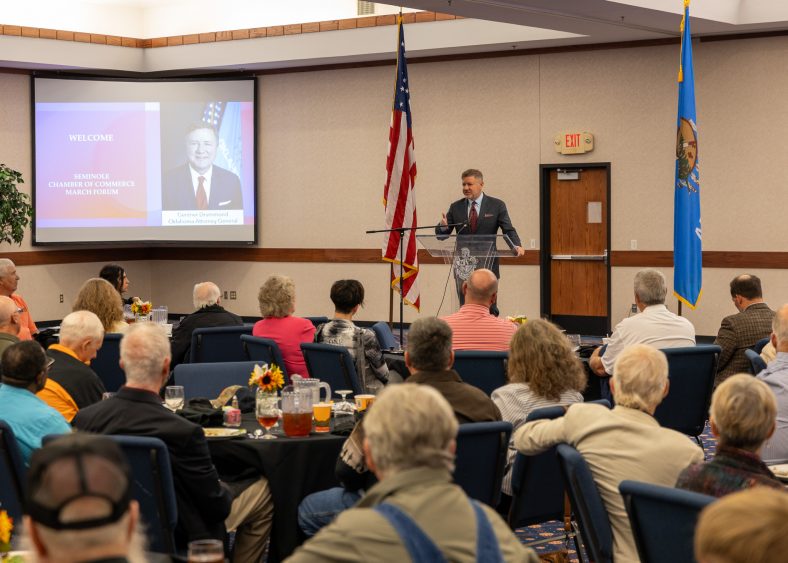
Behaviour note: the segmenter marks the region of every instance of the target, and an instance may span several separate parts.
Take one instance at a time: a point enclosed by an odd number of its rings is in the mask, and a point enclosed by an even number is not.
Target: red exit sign
[[[555,136],[554,142],[556,151],[562,154],[580,154],[593,151],[593,135],[588,132],[562,132]]]

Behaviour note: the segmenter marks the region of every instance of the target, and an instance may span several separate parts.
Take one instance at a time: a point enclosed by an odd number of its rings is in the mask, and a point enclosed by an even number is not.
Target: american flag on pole
[[[420,306],[420,294],[417,280],[419,268],[418,264],[415,231],[411,229],[417,227],[415,191],[416,168],[410,106],[408,77],[405,54],[404,34],[401,15],[398,19],[398,49],[396,81],[389,136],[389,147],[386,165],[386,178],[383,197],[385,208],[385,222],[388,229],[405,228],[410,229],[401,234],[397,232],[390,232],[385,234],[382,248],[384,260],[393,264],[391,286],[403,295],[405,303],[419,310]],[[400,244],[404,244],[404,252],[402,261],[400,261]]]

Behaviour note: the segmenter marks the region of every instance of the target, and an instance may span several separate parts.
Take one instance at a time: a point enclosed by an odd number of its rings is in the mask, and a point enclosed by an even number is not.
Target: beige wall
[[[460,196],[458,172],[470,166],[484,170],[487,192],[506,200],[525,247],[533,238],[539,248],[539,163],[611,162],[612,250],[628,250],[634,238],[640,250],[671,250],[678,47],[665,46],[409,65],[418,170],[417,197],[421,225],[436,222],[451,201]],[[258,196],[260,205],[260,245],[265,247],[374,248],[380,240],[364,230],[382,227],[382,191],[394,68],[375,67],[261,76],[259,80]],[[705,250],[782,251],[788,235],[781,135],[788,127],[788,37],[695,44],[704,241]],[[294,276],[297,286],[297,312],[304,315],[329,314],[328,287],[335,278],[358,277],[369,291],[362,319],[383,319],[388,313],[387,265],[159,261],[124,263],[121,248],[116,259],[129,267],[133,293],[148,296],[176,311],[189,311],[191,287],[197,281],[213,279],[224,289],[238,291],[238,300],[226,305],[244,315],[256,314],[256,290],[265,276],[278,271]],[[19,75],[0,75],[0,138],[4,162],[31,177],[29,79]],[[98,270],[98,264],[23,267],[20,287],[37,319],[58,318],[68,309],[55,301],[61,291],[72,296],[83,279]],[[701,334],[715,334],[721,317],[733,312],[726,285],[738,270],[706,268],[700,309],[686,313]],[[502,268],[501,310],[539,315],[539,269],[530,266]],[[564,130],[588,130],[595,135],[596,150],[585,156],[563,157],[553,150],[553,135]],[[443,291],[447,269],[432,265],[423,267],[421,278],[423,314],[435,314]],[[626,314],[635,268],[613,268],[612,323]],[[761,270],[767,299],[774,306],[788,301],[784,270]]]

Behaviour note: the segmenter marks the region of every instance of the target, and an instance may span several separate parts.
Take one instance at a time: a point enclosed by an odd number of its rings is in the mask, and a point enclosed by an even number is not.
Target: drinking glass
[[[567,339],[569,340],[572,347],[573,351],[579,350],[581,343],[581,335],[577,334],[566,334]]]
[[[356,408],[358,412],[363,412],[367,410],[373,403],[375,399],[375,395],[369,394],[360,394],[355,396]]]
[[[320,433],[325,433],[330,431],[330,423],[332,407],[331,403],[325,402],[327,403],[318,403],[313,405],[313,413],[315,432]]]
[[[278,422],[280,415],[279,404],[279,400],[276,394],[270,393],[258,393],[256,399],[255,412],[258,423],[265,429],[265,434],[254,439],[275,439],[278,437],[270,433],[270,429]]]
[[[153,322],[159,324],[163,324],[167,323],[168,317],[168,308],[165,306],[160,306],[152,309],[152,318]]]
[[[189,542],[188,547],[188,563],[224,563],[224,551],[223,544],[220,540],[212,539],[205,539],[203,540],[197,540]]]
[[[334,427],[335,431],[340,431],[352,429],[355,424],[355,408],[354,404],[347,400],[347,395],[352,394],[352,390],[336,390],[335,393],[341,396],[341,400],[333,404]]]
[[[174,412],[184,407],[184,386],[167,386],[165,389],[165,406],[170,410]]]

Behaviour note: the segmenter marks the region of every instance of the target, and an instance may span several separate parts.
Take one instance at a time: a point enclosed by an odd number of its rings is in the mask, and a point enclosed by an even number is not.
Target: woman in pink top
[[[258,298],[260,311],[263,318],[253,326],[253,335],[274,340],[280,348],[288,375],[298,374],[307,377],[307,370],[300,347],[301,342],[313,342],[315,327],[309,320],[292,316],[295,306],[295,284],[289,277],[276,274],[269,277],[259,289]]]

